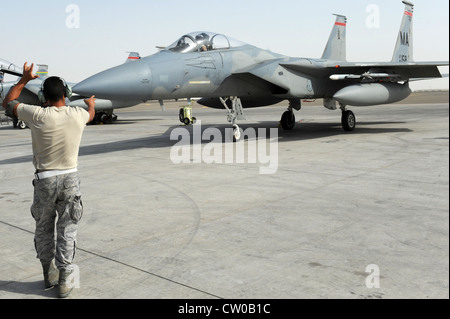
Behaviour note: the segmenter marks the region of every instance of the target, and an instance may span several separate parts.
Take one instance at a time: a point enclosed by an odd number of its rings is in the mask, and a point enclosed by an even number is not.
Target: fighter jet
[[[128,99],[124,101],[119,99],[99,99],[96,100],[96,114],[93,122],[98,123],[110,123],[116,120],[117,116],[113,113],[114,109],[130,107],[139,104],[139,100]],[[39,91],[42,89],[42,84],[48,76],[48,65],[38,64],[38,68],[36,74],[40,76],[37,79],[30,81],[22,92],[18,100],[23,103],[37,105],[41,105],[38,96]],[[0,58],[0,102],[2,101],[9,91],[18,81],[4,82],[4,73],[6,73],[20,77],[22,76],[22,68],[14,64]],[[73,94],[71,97],[66,99],[66,104],[73,107],[78,106],[87,109],[87,107],[83,100],[88,96]],[[136,61],[140,59],[139,53],[135,52],[130,52],[125,64]],[[18,119],[13,117],[13,126],[21,129],[26,128],[26,124]],[[73,87],[76,83],[66,82],[69,87]]]
[[[0,75],[2,80],[5,73],[6,73],[17,76],[21,76],[22,74],[22,68],[10,62],[0,58]]]
[[[341,123],[345,131],[355,130],[356,120],[354,113],[347,106],[366,106],[393,103],[407,98],[411,92],[409,81],[419,78],[441,78],[438,66],[448,65],[448,62],[413,62],[413,38],[412,27],[414,3],[403,1],[405,8],[392,61],[385,63],[374,62],[355,63],[346,61],[346,39],[347,17],[342,15],[336,15],[336,20],[321,59],[289,57],[259,48],[230,38],[222,34],[209,32],[195,32],[184,35],[167,47],[163,48],[157,53],[143,58],[133,63],[121,65],[96,74],[74,86],[73,91],[85,96],[93,94],[100,98],[111,99],[148,101],[174,99],[201,97],[198,103],[211,107],[219,107],[227,109],[227,118],[234,128],[234,139],[239,141],[240,133],[236,120],[245,118],[243,114],[243,108],[271,105],[287,99],[290,105],[279,121],[285,130],[293,129],[295,122],[294,110],[300,110],[302,99],[323,99],[325,107],[331,110],[342,109]]]

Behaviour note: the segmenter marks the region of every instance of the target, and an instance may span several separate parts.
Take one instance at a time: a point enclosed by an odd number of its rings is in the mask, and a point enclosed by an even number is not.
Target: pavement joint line
[[[128,267],[147,274],[161,279],[167,281],[174,283],[174,284],[182,286],[192,290],[195,290],[202,293],[218,299],[224,299],[224,298],[195,287],[185,284],[157,274],[140,268],[112,258],[78,247],[76,249],[84,252],[109,261]],[[2,221],[0,223],[19,230],[34,235],[34,232],[28,230],[24,228]]]

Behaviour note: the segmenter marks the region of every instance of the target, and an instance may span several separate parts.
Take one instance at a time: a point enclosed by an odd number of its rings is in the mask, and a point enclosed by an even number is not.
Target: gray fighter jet
[[[3,79],[5,73],[17,76],[21,76],[22,74],[22,68],[10,62],[0,58],[0,80],[4,80]]]
[[[140,100],[126,99],[128,100],[112,99],[99,99],[96,100],[96,114],[93,122],[100,123],[110,123],[116,120],[117,116],[113,113],[114,109],[130,107],[139,104]],[[38,64],[38,68],[36,74],[40,76],[40,77],[34,80],[30,81],[22,92],[18,100],[22,103],[37,105],[41,105],[38,96],[39,91],[42,89],[42,84],[48,76],[48,65]],[[22,76],[22,68],[14,64],[0,58],[0,104],[9,91],[18,81],[4,82],[4,73],[20,77]],[[67,106],[78,106],[87,109],[87,107],[83,100],[88,96],[73,94],[70,98],[66,99]],[[136,61],[140,59],[140,55],[135,52],[130,52],[125,64]],[[13,127],[26,128],[26,124],[16,118],[13,118]],[[70,87],[74,87],[75,83],[66,82]]]
[[[301,99],[323,99],[325,107],[332,110],[339,108],[343,111],[341,119],[344,130],[349,131],[354,130],[356,123],[355,115],[346,106],[366,106],[393,103],[404,99],[410,95],[409,81],[419,78],[437,78],[442,76],[437,67],[447,65],[449,62],[413,62],[413,42],[412,25],[414,4],[404,0],[405,9],[392,61],[385,63],[354,63],[346,61],[346,35],[347,17],[336,14],[336,21],[321,59],[287,57],[234,40],[222,34],[207,32],[195,32],[184,35],[168,47],[162,48],[160,52],[143,58],[136,62],[118,66],[99,73],[75,85],[73,91],[86,96],[94,94],[98,98],[145,101],[175,99],[201,97],[198,103],[211,107],[219,107],[227,109],[229,122],[233,124],[235,141],[240,138],[240,131],[235,120],[244,118],[242,108],[271,105],[284,100],[289,100],[288,110],[282,115],[281,124],[284,129],[289,130],[295,126],[294,110],[301,110]]]

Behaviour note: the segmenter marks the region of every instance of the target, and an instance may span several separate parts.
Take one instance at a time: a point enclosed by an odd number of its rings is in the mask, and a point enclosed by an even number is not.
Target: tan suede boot
[[[53,288],[58,282],[59,276],[59,272],[55,265],[53,261],[49,263],[47,263],[41,262],[43,270],[45,289],[47,290]]]
[[[69,296],[69,295],[72,291],[74,287],[74,276],[70,277],[70,275],[74,272],[73,268],[72,270],[60,269],[59,274],[59,279],[58,283],[59,289],[59,297],[61,298],[65,298]]]

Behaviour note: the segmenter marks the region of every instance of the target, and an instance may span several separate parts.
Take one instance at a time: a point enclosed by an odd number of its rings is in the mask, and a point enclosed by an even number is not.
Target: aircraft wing
[[[308,64],[303,61],[295,63],[284,63],[280,65],[288,69],[305,74],[313,76],[326,76],[333,80],[366,79],[389,79],[397,81],[406,81],[417,78],[438,78],[442,77],[440,72],[437,66],[448,66],[450,62],[416,62],[396,63],[392,62],[382,63],[360,63],[338,62],[331,64],[328,61],[324,66],[321,62]]]
[[[387,80],[396,82],[413,80],[418,78],[422,79],[431,78],[441,78],[442,76],[437,66],[446,66],[449,62],[426,62],[394,63],[390,62],[386,63],[359,63],[339,62],[333,63],[329,61],[306,59],[301,59],[291,62],[283,62],[277,59],[255,65],[250,68],[240,70],[234,73],[228,80],[230,81],[238,79],[245,82],[249,86],[263,88],[274,94],[284,94],[291,90],[293,85],[292,76],[308,76],[316,78],[328,79],[336,81],[345,80],[376,81],[383,80]],[[291,77],[283,77],[287,73],[291,73]]]
[[[366,63],[334,62],[330,61],[307,59],[300,59],[291,62],[287,62],[276,59],[255,65],[249,68],[240,70],[232,74],[226,81],[244,83],[249,90],[260,89],[275,95],[285,94],[290,91],[294,92],[297,85],[295,78],[305,76],[315,78],[328,79],[334,81],[344,81],[352,80],[356,82],[371,82],[386,81],[391,82],[412,81],[442,77],[441,73],[438,68],[440,66],[447,66],[449,62],[418,62],[396,63],[392,62],[382,63]],[[287,77],[282,76],[288,73],[291,75]]]

